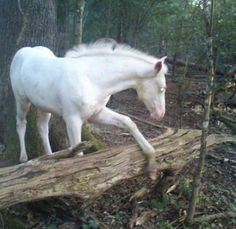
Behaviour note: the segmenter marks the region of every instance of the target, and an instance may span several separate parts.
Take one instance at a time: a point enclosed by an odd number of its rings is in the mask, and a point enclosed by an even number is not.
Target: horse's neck
[[[104,94],[109,95],[114,94],[123,90],[130,88],[136,88],[137,83],[140,79],[140,76],[145,76],[145,72],[149,69],[151,64],[141,60],[137,58],[125,57],[110,57],[109,59],[105,58],[101,58],[95,62],[95,65],[93,61],[94,70],[90,77],[92,78],[91,82],[93,82],[99,87],[103,90]]]

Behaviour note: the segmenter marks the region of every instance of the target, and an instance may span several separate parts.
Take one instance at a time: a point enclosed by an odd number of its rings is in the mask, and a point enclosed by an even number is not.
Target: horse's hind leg
[[[37,123],[38,129],[40,136],[41,137],[45,152],[48,155],[52,154],[52,152],[49,140],[49,131],[48,124],[51,117],[51,114],[46,112],[39,111],[38,114],[38,118]]]
[[[26,116],[30,106],[30,104],[29,102],[25,100],[21,101],[16,99],[16,107],[17,111],[16,120],[17,127],[16,127],[19,138],[20,144],[20,162],[24,162],[28,161],[28,157],[26,152],[25,141],[26,123],[27,123],[26,118]]]

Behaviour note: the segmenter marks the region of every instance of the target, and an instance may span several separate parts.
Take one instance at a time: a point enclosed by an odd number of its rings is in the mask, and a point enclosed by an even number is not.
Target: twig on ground
[[[199,217],[197,217],[193,219],[193,223],[205,222],[215,220],[213,219],[229,218],[235,218],[236,216],[236,212],[232,211],[230,211],[226,212],[218,213],[210,215],[206,215]]]
[[[166,129],[169,127],[165,127],[167,126],[157,124],[150,121],[144,120],[134,115],[128,114],[124,112],[118,112],[124,115],[126,115],[133,119],[134,119],[139,122],[146,123],[144,124],[150,125],[156,127],[160,129]]]
[[[228,162],[234,164],[236,164],[236,161],[228,158],[224,158],[218,157],[212,154],[208,154],[207,157],[212,158],[219,161],[224,163]]]
[[[93,214],[90,214],[90,216],[92,219],[92,220],[96,222],[96,224],[100,226],[100,228],[108,229],[110,228],[96,218]]]
[[[129,228],[132,229],[136,226],[137,221],[138,217],[138,206],[137,201],[138,200],[134,199],[132,201],[132,215],[129,222]]]
[[[5,228],[4,221],[1,211],[0,214],[0,219],[1,227],[0,228],[4,229]]]
[[[92,143],[88,142],[82,142],[72,148],[65,149],[54,153],[50,155],[45,155],[41,156],[38,160],[40,161],[50,159],[61,159],[73,157],[80,153],[81,152],[91,147],[92,147]]]
[[[136,223],[137,227],[139,224],[139,226],[142,225],[142,227],[144,223],[150,219],[148,218],[151,218],[157,216],[158,213],[152,210],[149,210],[144,212],[137,218]]]
[[[168,194],[172,192],[174,190],[176,190],[174,189],[178,186],[179,182],[179,179],[178,181],[171,186],[170,186],[166,192]]]
[[[95,222],[98,227],[99,225],[99,228],[109,229],[110,228],[103,223],[98,220],[94,215],[94,213],[93,215],[90,211],[89,215],[89,219],[90,218]],[[87,221],[84,217],[78,216],[78,220],[81,221],[81,222],[86,224],[87,222]]]
[[[130,202],[134,200],[135,199],[140,199],[145,196],[149,193],[150,193],[150,190],[145,187],[142,187],[141,189],[136,192],[131,196],[129,200]]]

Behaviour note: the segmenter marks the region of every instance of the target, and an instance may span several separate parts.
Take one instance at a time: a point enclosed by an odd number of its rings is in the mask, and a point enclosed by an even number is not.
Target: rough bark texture
[[[46,1],[42,0],[33,0],[29,1],[25,0],[16,0],[8,1],[0,0],[0,54],[0,118],[0,143],[5,144],[7,153],[6,158],[12,160],[18,160],[17,152],[19,152],[18,138],[15,129],[15,103],[9,79],[9,69],[12,58],[16,51],[22,47],[27,46],[45,46],[49,48],[57,54],[58,52],[59,46],[62,46],[61,39],[58,35],[57,10],[58,7],[57,0],[50,0]],[[43,151],[36,129],[36,115],[28,115],[28,126],[26,134],[27,143],[27,149],[31,157],[34,157]],[[53,148],[58,148],[65,145],[62,139],[66,138],[59,133],[58,123],[62,121],[56,121],[54,130],[54,136],[60,135],[60,141],[54,140],[52,142],[60,142],[59,146]]]
[[[121,180],[128,179],[143,174],[146,161],[137,145],[133,145],[125,147],[113,148],[107,149],[81,157],[76,154],[86,146],[82,145],[74,149],[61,151],[56,153],[52,156],[44,156],[19,165],[0,169],[0,208],[8,207],[18,203],[32,201],[54,196],[75,195],[82,198],[86,203],[101,195],[105,191]],[[179,130],[178,132],[168,129],[164,134],[150,141],[156,150],[156,160],[161,171],[166,169],[171,170],[181,169],[187,163],[197,157],[199,153],[201,132],[200,130]],[[235,136],[217,135],[210,135],[208,138],[207,147],[224,142],[236,142]]]
[[[75,29],[75,43],[78,44],[82,43],[83,33],[83,20],[84,14],[85,0],[77,0],[77,17]]]
[[[195,71],[206,72],[206,73],[210,70],[206,67],[201,65],[199,65],[195,63],[188,63],[187,67],[190,69],[197,70]],[[180,67],[184,67],[186,66],[186,62],[182,60],[178,60],[170,58],[167,58],[167,63],[171,64],[172,65],[176,65]],[[223,75],[230,76],[227,72],[226,74],[220,71],[216,71],[216,74],[221,76]]]
[[[211,8],[209,24],[207,18],[205,18],[206,22],[206,27],[208,39],[207,38],[208,44],[208,58],[209,58],[211,74],[209,76],[209,80],[207,92],[207,95],[204,102],[204,114],[202,126],[201,143],[200,152],[200,156],[197,168],[196,169],[194,176],[192,188],[192,195],[190,201],[188,210],[186,220],[187,223],[191,223],[195,214],[196,204],[197,206],[197,200],[199,193],[201,185],[201,182],[204,170],[206,154],[207,154],[207,138],[209,130],[209,125],[211,109],[211,106],[213,98],[213,90],[216,72],[215,69],[215,61],[213,49],[213,24],[214,8],[215,4],[214,0],[211,0]],[[207,1],[204,1],[204,4],[207,4]],[[206,11],[207,11],[205,7],[204,9]]]
[[[12,91],[9,78],[9,71],[11,60],[18,49],[27,46],[44,46],[50,48],[56,55],[63,56],[66,49],[70,48],[73,44],[69,33],[74,37],[74,31],[72,34],[71,29],[74,29],[74,24],[69,22],[72,18],[74,21],[73,1],[53,0],[43,1],[45,0],[16,0],[8,1],[0,0],[0,32],[3,36],[0,36],[0,109],[0,144],[5,145],[6,150],[5,159],[12,161],[18,161],[20,148],[18,142],[18,137],[16,133],[16,123],[15,118],[16,114],[14,97]],[[42,154],[44,150],[36,128],[36,109],[31,109],[27,118],[26,147],[30,158],[38,156]],[[65,124],[61,118],[54,116],[50,124],[50,140],[53,152],[68,146]],[[89,132],[89,128],[85,134],[85,138],[94,142],[95,147],[100,148],[97,144],[99,141]]]

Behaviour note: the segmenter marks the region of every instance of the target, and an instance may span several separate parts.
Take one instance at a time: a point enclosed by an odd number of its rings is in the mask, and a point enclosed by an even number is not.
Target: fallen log
[[[208,68],[202,65],[201,65],[194,63],[188,63],[187,66],[188,68],[198,71],[207,73],[209,70]],[[186,61],[180,60],[176,60],[171,58],[167,58],[166,62],[172,65],[176,65],[180,67],[186,67]],[[216,73],[216,74],[221,76],[225,75],[223,72],[217,70]],[[226,73],[227,76],[228,73]]]
[[[208,73],[209,69],[206,67],[202,65],[195,63],[187,63],[187,67],[194,70],[206,73]],[[236,66],[235,64],[232,68],[225,72],[224,72],[217,70],[216,71],[216,75],[220,76],[233,77],[231,78],[235,77],[236,73]],[[186,61],[185,61],[178,59],[178,60],[174,58],[170,58],[168,57],[166,61],[168,64],[172,65],[176,65],[180,67],[186,67]]]
[[[222,122],[229,128],[236,133],[236,122],[235,120],[231,118],[226,116],[227,115],[222,114],[222,110],[221,112],[218,108],[214,108],[213,111],[213,112],[215,115],[217,119],[218,120]]]
[[[105,191],[121,180],[128,179],[143,174],[146,161],[137,145],[133,145],[122,147],[110,148],[80,157],[77,153],[87,147],[87,144],[82,144],[73,149],[69,149],[55,153],[51,156],[43,156],[22,164],[17,165],[0,169],[0,208],[5,208],[19,203],[39,200],[48,197],[71,195],[79,196],[84,201],[90,201],[99,196]],[[197,157],[200,144],[201,130],[184,130],[182,129],[177,132],[171,129],[167,129],[167,131],[158,137],[150,141],[156,150],[156,160],[161,171],[168,169],[173,170],[182,168],[187,163]],[[208,138],[208,146],[219,144],[225,142],[236,142],[235,136],[223,135],[210,135]]]

